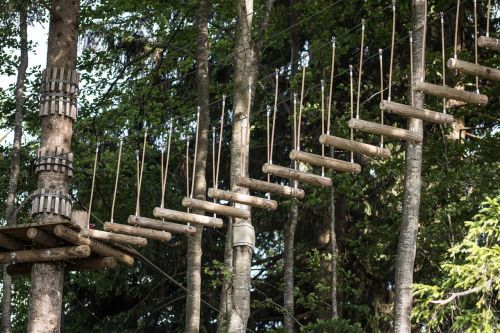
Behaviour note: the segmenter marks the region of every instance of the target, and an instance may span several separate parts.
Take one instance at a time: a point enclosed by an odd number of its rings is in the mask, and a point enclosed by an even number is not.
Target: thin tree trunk
[[[394,328],[394,333],[411,333],[412,290],[414,265],[416,250],[421,189],[422,144],[408,142],[406,152],[406,168],[405,173],[403,207],[402,222],[399,236],[398,249],[396,260],[395,285]],[[422,67],[425,57],[423,53],[424,31],[423,27],[425,20],[425,0],[412,0],[413,26],[414,37],[413,56],[414,61],[413,76],[415,81],[419,81],[425,77]],[[410,118],[408,122],[408,129],[423,134],[423,124],[421,120]],[[424,108],[424,94],[415,93],[414,106]]]
[[[44,332],[49,333],[61,331],[61,316],[63,289],[63,266],[57,263],[40,263],[32,265],[31,280],[32,279],[29,305],[28,332]],[[47,69],[55,67],[64,68],[68,70],[76,70],[78,15],[80,4],[79,0],[68,1],[60,0],[52,0],[51,5],[51,13],[49,31],[47,61]],[[73,120],[63,115],[52,115],[43,117],[42,122],[41,148],[49,149],[62,148],[66,152],[71,152],[71,144]],[[38,174],[38,189],[48,189],[58,190],[67,195],[69,186],[69,179],[65,173],[58,173],[50,171],[43,171]],[[61,216],[46,213],[35,216],[40,223],[60,221],[68,221]]]
[[[197,15],[198,46],[197,53],[197,82],[198,104],[200,108],[200,117],[198,126],[198,149],[195,162],[196,168],[193,196],[198,199],[206,200],[206,166],[208,150],[209,114],[209,71],[208,67],[209,49],[208,20],[209,0],[200,0]],[[186,322],[185,333],[199,333],[200,325],[201,282],[202,237],[203,231],[203,226],[196,226],[197,233],[188,237],[187,270],[187,289],[188,289],[186,301]],[[196,213],[204,214],[204,212],[198,211]]]
[[[338,251],[335,228],[336,221],[335,216],[335,190],[334,186],[331,187],[330,202],[330,248],[332,257],[331,268],[331,304],[332,308],[331,317],[335,319],[338,318],[337,301],[337,277]],[[333,157],[333,148],[331,151],[331,157]]]
[[[283,254],[284,258],[284,307],[286,311],[284,318],[284,327],[286,332],[296,332],[294,316],[294,243],[296,227],[298,223],[298,203],[295,201],[290,207],[289,219],[288,223],[285,223],[284,230],[284,250]]]
[[[25,81],[28,64],[28,50],[27,27],[27,4],[23,1],[20,5],[19,16],[20,50],[20,61],[18,71],[15,94],[16,106],[14,125],[14,138],[11,156],[12,157],[9,178],[5,216],[7,225],[16,224],[16,218],[13,214],[20,170],[20,158],[22,135],[22,123],[24,115],[24,99]],[[6,272],[6,265],[3,266],[3,287],[2,310],[2,332],[8,333],[12,332],[11,321],[12,278]]]

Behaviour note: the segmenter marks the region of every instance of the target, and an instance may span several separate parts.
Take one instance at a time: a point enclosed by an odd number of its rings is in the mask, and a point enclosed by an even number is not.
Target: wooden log
[[[82,229],[79,234],[84,237],[91,238],[102,241],[107,242],[112,242],[130,245],[141,247],[145,247],[147,244],[147,239],[142,237],[138,237],[120,234],[115,234],[115,233],[98,230],[92,229]]]
[[[196,228],[192,226],[189,226],[181,224],[169,222],[161,220],[157,220],[140,216],[130,215],[127,221],[128,224],[145,228],[160,230],[166,231],[172,233],[188,234],[191,235],[196,233]]]
[[[249,219],[251,215],[250,211],[238,208],[227,206],[224,205],[197,199],[185,197],[182,201],[182,205],[187,208],[198,209],[203,211],[236,218]]]
[[[348,124],[350,128],[356,129],[365,132],[374,134],[381,135],[398,139],[412,141],[417,142],[421,142],[423,138],[422,134],[412,131],[395,127],[380,124],[362,120],[358,119],[351,119]]]
[[[16,239],[1,233],[0,234],[0,246],[5,249],[13,251],[20,250],[24,248],[24,244]]]
[[[324,134],[320,136],[319,140],[321,144],[345,150],[376,157],[385,158],[387,159],[391,156],[391,152],[387,149],[368,144],[355,141],[334,136]]]
[[[413,89],[424,93],[430,95],[438,97],[457,100],[472,104],[476,104],[484,106],[488,104],[488,98],[486,95],[478,94],[466,91],[440,85],[439,85],[418,81],[414,83]]]
[[[223,223],[222,219],[202,215],[194,214],[178,211],[157,207],[153,211],[153,215],[158,218],[163,218],[174,221],[196,224],[206,226],[219,228],[223,227]]]
[[[500,51],[500,40],[498,39],[484,36],[480,36],[478,40],[478,46],[481,47],[487,48],[496,51]]]
[[[249,206],[271,210],[276,210],[278,206],[277,201],[248,195],[219,189],[209,188],[208,191],[208,197],[233,202],[249,205]]]
[[[69,228],[62,225],[57,225],[54,229],[54,234],[58,237],[67,241],[68,242],[79,245],[87,245],[91,247],[92,252],[104,257],[114,257],[120,262],[127,265],[131,266],[134,262],[134,258],[114,248],[96,240],[80,236],[79,233]]]
[[[301,151],[293,150],[289,154],[290,160],[295,160],[317,166],[319,166],[338,171],[359,174],[361,170],[361,166],[359,164],[347,162],[345,161],[329,157],[323,156]]]
[[[393,113],[410,118],[415,118],[430,122],[442,124],[451,124],[454,122],[454,118],[452,115],[433,111],[425,109],[422,109],[407,105],[390,101],[385,100],[380,103],[380,109],[388,112]]]
[[[304,190],[296,188],[278,184],[271,183],[255,179],[243,177],[237,177],[235,181],[238,186],[245,187],[254,190],[263,192],[267,192],[277,194],[282,196],[291,197],[299,199],[303,199],[305,195]]]
[[[293,169],[271,164],[265,163],[262,168],[262,172],[278,176],[283,178],[295,180],[315,185],[328,187],[332,185],[332,180],[329,178],[303,172]]]
[[[171,233],[165,231],[161,231],[144,228],[136,227],[122,224],[106,222],[104,225],[104,230],[127,235],[144,237],[156,240],[169,242],[172,238]]]
[[[22,250],[10,252],[0,252],[0,264],[15,263],[27,263],[55,261],[82,258],[90,256],[91,250],[89,246],[85,245],[78,245],[80,246],[61,247],[55,248]]]
[[[118,265],[116,259],[112,257],[107,257],[103,258],[88,258],[72,260],[65,263],[65,271],[91,271],[107,269],[115,269]],[[11,264],[7,266],[7,272],[9,275],[14,277],[19,276],[30,276],[31,272],[32,263],[20,263],[16,264]]]
[[[27,237],[33,241],[33,242],[37,243],[46,247],[56,247],[64,245],[64,242],[50,234],[39,229],[34,227],[27,229]]]
[[[489,80],[496,81],[500,81],[500,70],[491,68],[489,67],[480,65],[460,60],[454,58],[450,58],[447,63],[448,68],[458,70],[463,73],[484,78]]]

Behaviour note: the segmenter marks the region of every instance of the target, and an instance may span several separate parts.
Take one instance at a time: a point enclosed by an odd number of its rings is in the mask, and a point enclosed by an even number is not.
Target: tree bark
[[[61,328],[61,315],[63,288],[63,267],[56,263],[41,263],[32,265],[31,281],[32,279],[29,306],[28,332],[59,332]],[[80,4],[79,0],[70,1],[54,0],[51,3],[51,13],[49,29],[47,60],[47,68],[56,67],[76,71],[78,15]],[[42,118],[41,149],[49,149],[62,148],[66,152],[71,152],[71,144],[73,120],[65,115],[50,115]],[[48,189],[59,190],[63,194],[68,194],[69,178],[65,173],[58,173],[51,171],[41,171],[38,175],[38,189]],[[65,217],[48,213],[44,213],[35,216],[40,223],[61,221],[65,221]]]
[[[416,250],[417,233],[418,229],[421,188],[422,143],[407,142],[403,205],[402,222],[400,230],[396,261],[395,284],[394,327],[394,333],[411,333],[412,290],[414,265]],[[423,27],[425,20],[425,0],[412,0],[413,26],[414,39],[413,54],[414,63],[413,74],[414,81],[425,79],[425,73],[421,70],[425,57],[423,53],[424,33]],[[408,123],[408,129],[423,135],[423,123],[421,119],[409,118]],[[414,107],[424,108],[424,94],[415,92],[414,99]]]
[[[294,316],[294,243],[295,233],[298,222],[298,204],[296,200],[291,204],[288,223],[285,223],[284,230],[284,250],[283,254],[284,266],[284,307],[286,311],[284,318],[284,327],[286,332],[296,332]]]
[[[332,257],[331,268],[331,307],[332,305],[331,314],[331,318],[338,318],[337,291],[337,283],[338,279],[337,275],[338,251],[335,227],[336,222],[335,215],[335,188],[333,185],[331,189],[330,200],[330,248]],[[333,149],[331,149],[331,155],[333,158]]]
[[[17,77],[15,95],[16,107],[14,125],[14,138],[11,155],[11,161],[5,215],[7,225],[16,224],[16,218],[13,214],[20,170],[20,158],[22,135],[22,125],[24,114],[24,96],[26,73],[28,65],[28,49],[27,26],[27,3],[21,1],[19,11],[19,24],[20,46],[20,60]],[[6,264],[3,267],[3,287],[2,310],[2,332],[7,333],[12,332],[11,319],[12,277],[6,273]]]

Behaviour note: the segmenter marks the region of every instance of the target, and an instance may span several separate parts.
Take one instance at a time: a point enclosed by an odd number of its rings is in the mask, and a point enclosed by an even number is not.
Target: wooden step
[[[453,58],[450,58],[447,63],[448,68],[458,70],[463,73],[484,78],[489,80],[496,81],[500,81],[500,70],[464,61]]]
[[[359,164],[347,162],[342,160],[337,159],[323,156],[301,151],[293,150],[289,153],[290,160],[298,161],[311,164],[312,165],[319,166],[338,171],[359,174],[361,170],[361,166]]]
[[[90,256],[91,250],[89,246],[85,245],[81,245],[75,246],[53,248],[22,250],[10,252],[0,252],[0,264],[17,263],[30,263],[43,262],[67,260],[71,259],[84,258]]]
[[[65,263],[64,267],[65,271],[91,271],[107,269],[115,269],[118,265],[116,259],[112,257],[106,257],[102,258],[92,258],[74,259]],[[27,276],[29,277],[31,273],[32,263],[19,263],[17,264],[12,264],[8,265],[6,269],[8,274],[13,277],[23,276]]]
[[[147,240],[146,238],[127,235],[125,234],[118,234],[110,232],[92,229],[82,229],[79,234],[84,237],[91,238],[101,241],[106,242],[112,242],[129,245],[141,247],[145,247],[147,244]]]
[[[254,190],[263,192],[267,193],[267,192],[280,195],[282,196],[291,197],[299,199],[303,199],[305,195],[304,190],[279,184],[271,183],[264,181],[250,178],[242,177],[237,177],[235,181],[236,185]]]
[[[443,98],[452,99],[465,102],[465,103],[476,104],[484,106],[488,104],[488,98],[486,95],[478,94],[466,91],[440,85],[433,84],[425,82],[420,82],[418,81],[414,83],[413,89],[424,93],[430,95]]]
[[[320,186],[323,186],[327,187],[332,186],[332,180],[329,178],[316,175],[300,171],[293,169],[267,163],[262,166],[262,171],[267,174],[270,174],[284,178],[298,181]]]
[[[355,141],[339,137],[324,134],[320,136],[319,140],[321,144],[333,147],[347,151],[350,151],[371,156],[383,158],[389,158],[391,155],[390,151],[387,149],[368,144]]]
[[[254,207],[259,208],[271,210],[276,210],[278,206],[277,201],[248,195],[219,189],[209,188],[208,191],[208,197],[211,198],[244,204]]]
[[[143,237],[160,241],[167,242],[171,240],[172,236],[169,232],[154,230],[146,228],[141,228],[122,224],[116,223],[106,222],[104,225],[104,230],[120,234],[123,234],[133,236]]]
[[[423,138],[423,135],[413,131],[408,130],[381,124],[371,122],[358,119],[351,119],[348,124],[350,128],[356,129],[365,132],[373,134],[382,135],[393,138],[398,139],[417,142],[421,142]]]
[[[452,124],[454,120],[453,116],[449,114],[446,114],[425,109],[422,109],[407,105],[390,101],[385,100],[380,103],[380,109],[388,112],[393,113],[410,118],[415,118],[430,122],[442,124]]]
[[[135,226],[139,226],[145,228],[166,231],[171,233],[186,234],[192,235],[196,233],[196,228],[192,226],[188,226],[186,225],[159,220],[138,216],[134,215],[130,215],[127,221],[128,224]]]
[[[168,220],[189,223],[212,227],[220,228],[223,227],[223,223],[222,219],[218,218],[201,215],[172,210],[159,207],[156,207],[153,211],[153,215],[158,218],[164,218]]]
[[[197,199],[185,197],[182,201],[182,205],[187,208],[197,209],[206,212],[214,213],[220,215],[232,217],[237,218],[248,219],[252,216],[250,210],[247,210],[224,205]]]
[[[481,47],[487,48],[496,51],[500,51],[500,39],[497,39],[489,37],[484,36],[480,36],[478,40],[478,46]]]

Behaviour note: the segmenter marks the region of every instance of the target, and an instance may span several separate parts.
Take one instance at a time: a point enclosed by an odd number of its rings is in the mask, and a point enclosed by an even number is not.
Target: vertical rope
[[[383,53],[382,49],[379,49],[379,55],[380,75],[380,96],[381,102],[383,101],[384,97],[384,92],[383,94],[384,89],[383,78]],[[384,123],[384,113],[383,109],[380,109],[380,119],[382,126]],[[380,140],[380,147],[383,148],[384,146],[384,137],[385,136],[381,135]]]
[[[302,72],[301,94],[300,101],[299,112],[299,116],[297,126],[297,139],[296,148],[299,152],[300,151],[301,131],[302,114],[303,110],[304,90],[305,80],[306,68],[304,65]]]
[[[333,83],[334,69],[335,63],[336,39],[334,36],[332,39],[332,50],[331,67],[329,87],[328,107],[327,118],[327,123],[326,132],[329,136],[330,135],[331,125],[331,115],[332,103]]]
[[[360,105],[360,96],[362,72],[363,64],[364,47],[365,27],[365,19],[362,19],[362,34],[361,39],[360,56],[360,60],[358,78],[357,93],[356,114],[356,118],[359,119]]]
[[[421,82],[425,81],[425,62],[426,56],[425,58],[426,52],[426,39],[427,27],[428,5],[428,1],[426,0],[424,2],[424,10],[425,14],[424,19],[423,33],[422,56],[422,73]]]
[[[394,57],[395,39],[396,17],[396,1],[394,0],[392,2],[392,13],[393,11],[392,20],[392,27],[391,48],[390,61],[389,70],[389,74],[388,93],[388,101],[391,101],[392,93],[392,83],[393,61]],[[381,139],[382,143],[383,141],[383,136]]]
[[[223,138],[224,118],[226,101],[226,97],[227,96],[223,95],[222,107],[221,114],[221,122],[219,136],[218,154],[217,157],[216,178],[215,176],[217,187],[218,185],[218,181],[220,165],[221,150]]]
[[[162,145],[161,150],[160,158],[161,156],[160,166],[161,166],[160,168],[161,190],[163,196],[164,188],[164,173],[164,148]],[[164,141],[162,137],[161,139],[162,143]]]
[[[189,137],[185,140],[187,140],[186,147],[186,159],[185,157],[186,165],[186,195],[188,198],[190,193],[190,189],[189,174],[190,174],[189,169]],[[189,212],[189,207],[188,210]]]
[[[167,152],[165,169],[163,173],[164,178],[163,181],[163,186],[161,204],[161,208],[164,208],[164,204],[166,187],[168,174],[171,148],[171,142],[173,127],[173,121],[174,120],[170,119],[170,126],[168,134]]]
[[[217,189],[218,186],[216,182],[216,158],[217,160],[216,151],[216,129],[214,125],[212,128],[212,174],[213,188],[216,189]],[[213,201],[215,202],[215,197]]]
[[[491,6],[491,0],[488,0],[487,7],[487,15],[486,32],[486,37],[489,37],[490,25]]]
[[[326,134],[325,133],[325,102],[324,100],[325,96],[324,92],[325,84],[324,80],[321,80],[321,123],[322,135]],[[321,146],[321,152],[323,158],[325,155],[325,147],[323,143]],[[325,169],[326,168],[322,167],[322,175],[324,178],[324,173]]]
[[[270,164],[270,120],[271,110],[269,104],[267,107],[266,119],[267,123],[267,130],[266,134],[267,140],[267,163]],[[267,174],[267,181],[270,182],[270,174]]]
[[[455,29],[454,42],[454,58],[457,59],[458,41],[459,20],[460,10],[460,6],[461,0],[457,0],[456,11]]]
[[[197,111],[196,130],[194,158],[193,161],[193,167],[192,180],[190,197],[192,198],[194,193],[195,176],[196,172],[196,163],[198,147],[199,126],[200,110],[200,106],[198,106]]]
[[[91,188],[90,199],[88,211],[87,222],[87,226],[90,226],[90,220],[92,209],[93,196],[94,192],[95,179],[97,164],[98,155],[99,147],[97,146],[96,148],[94,162],[93,168],[93,172]]]
[[[278,69],[276,69],[275,74],[275,96],[274,103],[273,116],[271,133],[270,154],[269,163],[272,164],[273,162],[273,149],[274,145],[275,125],[278,106],[278,98],[279,88],[278,90],[279,84],[279,73]]]
[[[474,46],[475,60],[475,64],[478,65],[478,40],[477,21],[477,0],[474,0],[474,27]],[[476,94],[479,94],[479,78],[476,74],[475,80],[476,86]]]
[[[292,144],[292,149],[294,149],[297,145],[297,114],[296,109],[297,99],[297,95],[295,92],[293,95],[293,125]],[[295,169],[297,169],[297,162],[295,161],[293,162],[294,168]]]
[[[445,41],[444,36],[445,38],[444,29],[444,19],[443,12],[440,12],[441,29],[441,33],[442,63],[442,85],[446,87],[446,70],[445,51]],[[446,113],[446,98],[443,98],[443,113]]]
[[[121,137],[120,141],[119,150],[118,156],[116,173],[115,180],[115,184],[114,188],[112,204],[110,222],[113,223],[114,221],[114,212],[116,199],[118,186],[119,177],[121,161],[122,148],[123,144],[123,140]]]
[[[414,74],[413,55],[413,35],[411,30],[409,33],[410,53],[410,79],[413,85],[414,79]],[[414,89],[411,89],[411,105],[414,106]]]
[[[140,197],[142,185],[142,181],[144,168],[145,154],[147,138],[147,128],[144,133],[143,148],[141,160],[138,187],[137,199],[136,204],[136,216],[140,216]]]
[[[241,168],[240,176],[243,177],[244,177],[243,166],[244,162],[243,151],[243,121],[240,117],[240,140],[241,144],[240,151],[240,163],[241,165],[240,170]]]
[[[353,119],[354,113],[354,108],[353,103],[354,105],[353,88],[353,66],[351,65],[349,65],[350,83],[350,113],[351,119]],[[354,141],[354,132],[352,128],[350,130],[350,140],[353,141]],[[352,150],[350,154],[351,159],[351,163],[355,162],[354,161],[354,156]]]
[[[137,196],[139,195],[140,187],[139,188],[140,178],[140,160],[139,156],[140,152],[139,150],[136,150],[136,188]],[[135,215],[138,216],[139,214],[139,208],[138,201],[136,201],[136,211]]]

